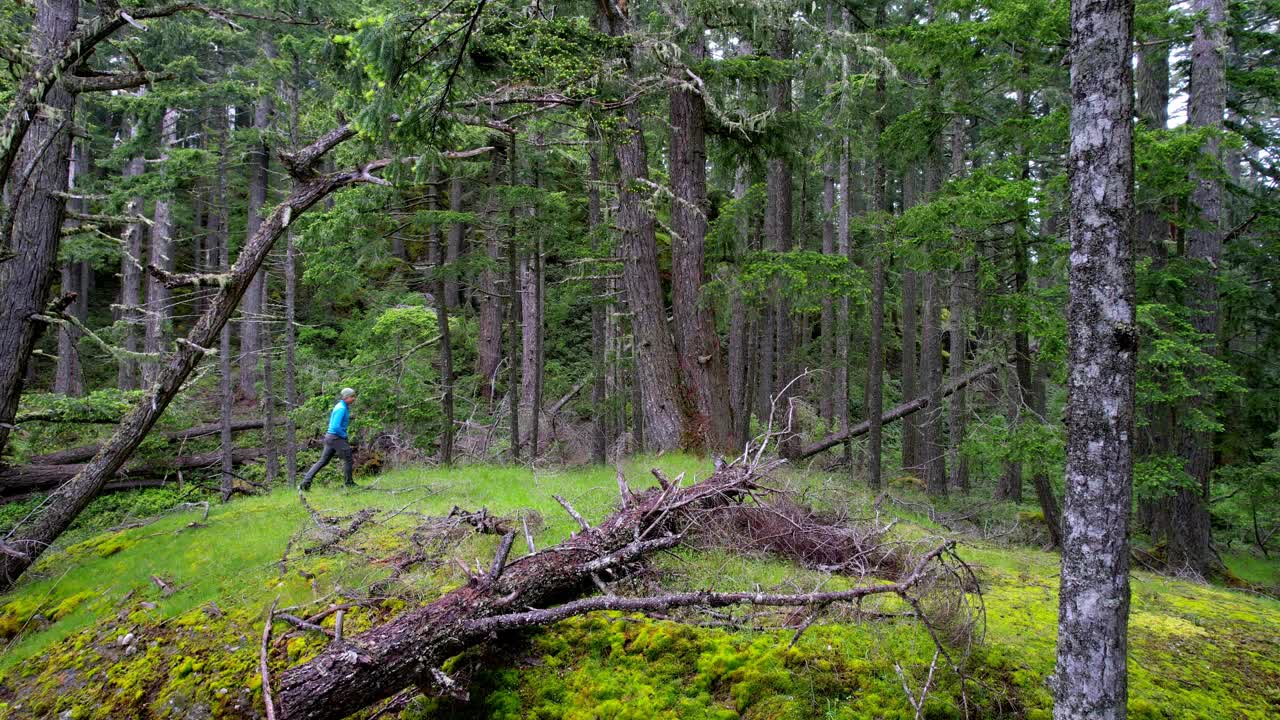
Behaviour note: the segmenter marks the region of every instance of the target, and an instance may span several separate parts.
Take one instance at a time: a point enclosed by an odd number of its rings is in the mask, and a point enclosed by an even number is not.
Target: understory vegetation
[[[343,612],[344,633],[353,634],[467,581],[458,564],[488,563],[499,537],[465,529],[439,558],[393,577],[392,568],[425,516],[444,519],[455,509],[526,521],[539,548],[554,544],[578,528],[551,496],[560,494],[593,523],[618,503],[613,469],[535,469],[477,465],[452,469],[408,468],[361,479],[366,487],[353,491],[322,484],[308,498],[317,513],[337,517],[375,508],[377,516],[335,546],[307,553],[324,542],[306,508],[287,489],[211,507],[183,507],[140,525],[156,508],[155,489],[120,493],[100,517],[139,525],[113,531],[89,519],[82,533],[42,558],[30,579],[7,597],[0,609],[0,699],[5,717],[260,717],[262,709],[259,644],[268,605],[278,603],[270,663],[274,673],[311,658],[331,640],[320,632],[299,630],[278,617],[285,612],[304,617],[335,605],[356,604]],[[400,718],[915,718],[908,691],[918,698],[936,649],[926,628],[911,618],[876,618],[836,606],[794,638],[808,611],[736,615],[729,628],[719,613],[693,613],[670,619],[600,612],[461,654],[443,669],[464,681],[470,700],[418,696],[401,709]],[[912,481],[895,479],[880,498],[850,487],[845,475],[781,469],[770,480],[799,503],[826,511],[843,510],[857,527],[881,527],[897,519],[884,542],[916,543],[944,535],[960,536],[959,555],[976,570],[984,609],[981,639],[961,662],[966,680],[940,665],[925,694],[924,718],[970,717],[1050,718],[1058,557],[1038,549],[1045,532],[1031,508],[928,505]],[[1135,572],[1130,632],[1131,718],[1268,718],[1280,710],[1280,603],[1266,596],[1280,586],[1277,565],[1227,554],[1227,563],[1251,587],[1234,589]],[[809,591],[847,587],[854,579],[802,567],[781,557],[712,544],[657,556],[632,591],[657,582],[665,589]],[[712,471],[706,460],[687,456],[637,457],[623,468],[635,490],[655,485],[649,466],[696,481]],[[891,614],[905,609],[888,600],[861,609]],[[317,623],[331,633],[338,617],[331,613]]]

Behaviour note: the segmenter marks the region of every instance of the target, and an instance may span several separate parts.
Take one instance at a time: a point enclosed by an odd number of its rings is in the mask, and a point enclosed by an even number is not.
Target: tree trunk
[[[728,331],[728,374],[730,403],[735,424],[734,434],[740,444],[746,440],[750,432],[751,398],[750,350],[753,338],[748,306],[740,285],[734,283],[730,289],[730,315]],[[741,204],[749,189],[748,166],[740,164],[735,171],[734,200]],[[738,241],[734,253],[741,258],[750,250],[751,227],[749,222],[740,224],[735,235]]]
[[[609,401],[607,372],[609,335],[607,326],[609,310],[611,303],[606,297],[607,285],[604,279],[598,277],[592,281],[593,298],[592,303],[592,405],[596,412],[593,423],[592,440],[592,462],[601,466],[607,462],[610,433],[610,415],[606,410]],[[588,229],[594,256],[603,257],[606,250],[604,221],[600,195],[601,175],[599,156],[599,139],[593,132],[588,149],[589,174],[586,185],[588,204]]]
[[[517,350],[518,343],[523,342],[523,330],[520,326],[522,314],[522,296],[519,272],[519,253],[515,223],[516,209],[513,205],[509,212],[507,252],[508,268],[506,291],[508,302],[508,390],[510,417],[511,452],[513,461],[520,461],[520,445],[521,365]],[[509,136],[508,151],[508,189],[514,190],[516,183],[516,138],[514,133]]]
[[[1054,493],[1048,474],[1041,468],[1034,473],[1032,481],[1052,545],[1056,548],[1062,548],[1062,523],[1061,512],[1058,501]],[[1048,370],[1043,363],[1037,363],[1033,375],[1030,400],[1034,421],[1044,424],[1048,424],[1047,411],[1046,380]]]
[[[690,396],[696,416],[690,419],[689,435],[697,445],[716,452],[733,453],[738,447],[728,387],[728,375],[716,328],[714,309],[701,294],[705,279],[705,240],[709,207],[706,187],[705,102],[699,93],[677,82],[670,94],[670,139],[668,161],[672,193],[671,214],[672,244],[672,289],[675,341],[684,388]],[[702,22],[693,19],[690,23],[691,41],[688,49],[694,63],[705,59],[706,49]],[[682,73],[684,68],[680,67],[673,72]]]
[[[463,251],[463,246],[467,231],[467,224],[459,222],[452,224],[448,237],[448,242],[444,259],[444,266],[448,268],[445,280],[444,301],[450,311],[457,309],[459,302],[459,284],[456,278],[458,263]],[[456,174],[450,184],[450,209],[454,212],[462,212],[464,188],[464,180],[460,174]]]
[[[57,83],[44,95],[43,102],[51,111],[30,113],[28,129],[15,149],[8,146],[13,140],[6,136],[3,179],[4,207],[13,214],[12,249],[16,256],[0,263],[0,287],[4,288],[4,302],[0,304],[0,456],[5,451],[36,340],[45,327],[33,317],[42,313],[54,278],[61,228],[64,216],[71,134],[69,125],[74,107],[74,97]],[[35,19],[28,50],[34,58],[42,58],[58,50],[75,30],[80,3],[76,0],[52,0],[35,4]],[[10,178],[25,176],[29,178],[23,188]],[[6,238],[0,237],[0,247]]]
[[[234,489],[232,424],[233,384],[231,357],[232,351],[232,331],[230,322],[222,324],[219,334],[219,405],[221,425],[220,442],[221,457],[220,496],[225,504],[230,498]],[[217,269],[224,273],[231,267],[229,243],[229,207],[230,199],[227,184],[229,142],[228,121],[225,117],[219,124],[220,138],[215,216],[217,229],[216,242],[218,250]],[[248,289],[252,293],[252,281]]]
[[[774,337],[774,383],[777,395],[776,402],[777,415],[774,419],[776,429],[786,429],[790,416],[790,398],[796,393],[792,381],[796,378],[798,365],[790,306],[783,286],[779,280],[774,283],[774,295],[772,304]],[[767,160],[766,181],[765,235],[771,250],[778,254],[790,252],[793,244],[792,171],[786,156],[773,156]],[[791,112],[792,87],[789,74],[769,85],[768,94],[769,107],[779,118]],[[789,26],[776,30],[772,56],[779,61],[790,61],[792,54],[791,30]],[[797,437],[789,432],[781,438],[780,451],[793,452]]]
[[[440,372],[443,394],[441,408],[444,416],[439,448],[440,462],[445,465],[452,465],[454,428],[454,383],[452,350],[449,323],[449,306],[447,284],[444,277],[452,272],[445,265],[448,250],[440,245],[440,232],[433,228],[431,235],[430,259],[434,270],[433,292],[435,296],[436,310],[439,332]],[[450,183],[450,211],[461,212],[461,178],[456,176]],[[450,230],[451,244],[454,233],[461,234],[463,224],[454,222]],[[431,199],[434,210],[435,199],[434,189]]]
[[[885,306],[885,234],[881,228],[874,231],[874,245],[870,249],[871,278],[872,282],[866,390],[866,406],[868,433],[866,471],[868,486],[876,492],[882,487],[882,446],[883,383],[885,351],[883,333]],[[887,175],[883,149],[876,149],[872,185],[874,210],[880,213],[882,222],[887,222],[890,211],[890,203],[887,192]],[[875,115],[874,126],[877,138],[883,133],[887,125],[884,104],[886,82],[883,72],[877,75],[875,87],[876,104],[880,109]],[[877,27],[884,23],[885,7],[882,2],[877,9]]]
[[[1133,0],[1076,0],[1071,7],[1071,139],[1069,164],[1071,258],[1068,315],[1068,380],[1066,488],[1054,713],[1055,720],[1124,720],[1127,700],[1127,624],[1130,599],[1128,530],[1131,499],[1134,383],[1137,345],[1133,256],[1133,157],[1131,48]]]
[[[932,496],[945,496],[948,490],[948,477],[946,469],[946,451],[942,438],[944,418],[941,393],[943,385],[941,312],[943,302],[938,269],[928,269],[923,276],[923,296],[921,351],[919,368],[922,392],[930,398],[929,407],[921,414],[921,462],[925,471],[926,490]],[[944,161],[941,132],[937,132],[930,140],[925,172],[925,201],[933,201],[941,187],[944,169]],[[928,101],[932,114],[941,114],[941,81],[939,71],[929,79]]]
[[[1169,568],[1203,577],[1208,571],[1211,554],[1211,538],[1209,512],[1210,483],[1214,462],[1213,454],[1214,436],[1213,432],[1183,427],[1179,431],[1179,447],[1187,473],[1195,483],[1195,488],[1179,488],[1174,496],[1168,552]],[[1223,235],[1222,229],[1223,197],[1221,182],[1215,175],[1196,176],[1190,200],[1199,213],[1199,222],[1187,230],[1186,256],[1196,266],[1188,305],[1193,308],[1192,325],[1203,336],[1202,351],[1213,358],[1219,356],[1218,337],[1220,326],[1217,275],[1222,253]],[[1225,105],[1224,53],[1226,48],[1226,13],[1224,0],[1193,0],[1192,9],[1199,16],[1191,49],[1191,75],[1188,102],[1188,124],[1194,128],[1208,128],[1212,133],[1222,130]],[[1182,415],[1187,416],[1199,411],[1211,415],[1215,399],[1207,388],[1201,387],[1200,394],[1190,400]],[[1221,162],[1218,138],[1211,134],[1202,151],[1215,162]]]
[[[920,289],[918,272],[906,266],[906,260],[901,274],[902,292],[901,317],[901,391],[904,399],[918,396],[921,386],[918,376],[919,351],[917,347],[917,329],[920,317],[919,305]],[[903,424],[901,444],[901,465],[904,472],[919,474],[922,470],[921,455],[922,436],[918,418],[910,418]],[[914,170],[909,170],[903,175],[902,206],[904,210],[914,206],[916,202],[916,179]]]
[[[166,339],[169,335],[171,310],[170,305],[172,293],[156,276],[148,275],[145,317],[145,351],[154,358],[143,362],[143,381],[146,386],[154,383],[162,366],[161,360],[153,357],[166,351]],[[165,271],[172,271],[174,267],[174,251],[173,242],[174,226],[171,191],[165,190],[155,203],[147,263]],[[161,139],[162,150],[161,161],[167,161],[169,149],[177,144],[179,112],[176,108],[166,108],[162,116]]]
[[[142,265],[145,229],[143,223],[135,221],[126,225],[120,271],[121,283],[120,318],[123,322],[123,346],[127,354],[118,360],[117,383],[121,390],[134,390],[140,387],[140,370],[138,361],[130,354],[139,352],[138,327],[143,323],[139,304],[143,277]],[[140,155],[132,156],[123,171],[124,178],[134,178],[142,176],[145,171],[144,158]],[[126,204],[125,212],[128,217],[140,217],[143,211],[143,197],[134,195]],[[130,120],[128,133],[131,141],[136,140],[141,125],[136,118]]]
[[[247,401],[258,399],[259,365],[263,342],[263,289],[266,273],[265,268],[253,280],[243,302],[240,328],[239,395]],[[272,94],[264,93],[257,100],[254,113],[253,130],[258,136],[251,144],[248,162],[249,178],[248,184],[246,237],[253,237],[261,225],[270,179],[270,153],[266,139],[270,125],[273,106]]]
[[[977,258],[961,258],[957,264],[950,288],[949,373],[952,384],[963,374],[967,362],[971,286],[977,281]],[[952,395],[948,417],[948,457],[950,469],[948,484],[951,489],[963,492],[969,491],[969,473],[967,459],[961,451],[968,411],[966,388],[960,388]],[[958,113],[952,121],[951,154],[951,177],[958,178],[966,174],[966,118]],[[963,238],[952,238],[958,244],[963,243]]]
[[[647,155],[640,109],[630,104],[625,113],[621,137],[614,146],[621,173],[619,180],[619,224],[622,229],[622,250],[624,258],[624,279],[632,325],[636,381],[643,417],[643,436],[649,447],[655,450],[671,450],[680,446],[685,435],[684,415],[676,350],[666,318],[666,308],[659,272],[654,219],[646,203],[647,192],[640,186],[648,178]]]
[[[331,148],[355,134],[344,126],[327,134],[294,156],[295,185],[292,193],[278,205],[242,250],[226,281],[183,341],[176,344],[146,396],[122,421],[111,438],[95,458],[70,480],[51,495],[41,511],[13,529],[9,543],[18,553],[0,558],[0,592],[7,590],[36,559],[68,526],[131,455],[173,399],[228,320],[277,237],[310,207],[338,189],[351,184],[369,182],[370,173],[388,165],[391,160],[381,160],[358,168],[320,175],[313,172],[312,164]]]
[[[503,303],[498,294],[498,274],[496,270],[502,258],[500,246],[501,223],[499,186],[502,181],[505,152],[500,148],[491,153],[491,164],[488,181],[490,195],[486,209],[487,223],[486,251],[488,259],[479,276],[477,286],[479,302],[479,312],[476,373],[481,380],[481,393],[491,403],[496,397],[497,372],[501,358],[502,313]]]
[[[78,348],[78,343],[81,336],[79,329],[70,324],[61,324],[58,330],[58,353],[53,390],[56,393],[68,396],[79,396],[84,394],[84,384]],[[68,261],[62,265],[60,272],[60,287],[63,295],[73,294],[77,297],[69,306],[67,312],[82,322],[85,318],[87,288],[82,283],[82,269],[86,264],[82,261]]]
[[[84,381],[78,347],[81,333],[77,326],[63,323],[58,330],[58,356],[55,370],[54,393],[78,397],[84,393]],[[61,290],[64,296],[74,294],[75,298],[66,311],[82,323],[87,319],[89,285],[86,281],[90,272],[89,265],[85,261],[69,260],[61,268]],[[83,143],[72,142],[68,176],[68,190],[73,193],[87,169]],[[84,212],[84,201],[70,199],[69,204],[73,212]],[[80,224],[73,220],[65,222],[68,228]]]

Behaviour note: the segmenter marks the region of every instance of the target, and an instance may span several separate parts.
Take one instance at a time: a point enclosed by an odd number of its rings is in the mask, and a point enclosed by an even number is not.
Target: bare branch
[[[559,495],[553,495],[553,497],[580,526],[583,531],[590,531],[590,526],[586,520],[574,509],[566,499]]]

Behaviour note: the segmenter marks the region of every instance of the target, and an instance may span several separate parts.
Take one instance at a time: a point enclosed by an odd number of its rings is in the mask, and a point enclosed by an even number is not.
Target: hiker
[[[351,388],[345,388],[341,390],[339,402],[331,410],[327,431],[324,438],[324,449],[320,458],[307,472],[300,485],[300,490],[305,491],[309,490],[314,476],[327,465],[335,455],[340,456],[344,463],[345,487],[357,487],[352,479],[353,461],[352,450],[347,437],[347,430],[351,416],[350,405],[356,400],[356,391]]]

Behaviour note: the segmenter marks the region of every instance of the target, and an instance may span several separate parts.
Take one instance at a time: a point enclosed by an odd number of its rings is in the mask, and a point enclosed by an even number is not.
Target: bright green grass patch
[[[387,576],[387,569],[340,554],[303,555],[297,546],[283,574],[278,564],[289,538],[311,521],[293,492],[282,490],[213,507],[204,526],[189,527],[199,512],[177,513],[141,528],[83,538],[42,558],[33,577],[0,600],[0,684],[9,703],[0,703],[0,717],[243,717],[261,706],[256,657],[263,613],[277,595],[282,608],[318,600],[334,603]],[[934,649],[920,625],[908,621],[814,624],[790,650],[793,630],[736,631],[598,614],[569,621],[515,643],[471,681],[472,702],[462,707],[422,701],[404,717],[619,718],[913,718],[895,664],[918,693]],[[1280,717],[1280,604],[1247,593],[1135,573],[1131,632],[1131,716],[1137,718]],[[1048,718],[1057,615],[1058,556],[1023,548],[966,542],[960,552],[979,572],[986,601],[986,637],[970,660],[966,698],[976,717]],[[408,469],[365,480],[366,489],[351,492],[323,485],[308,496],[321,513],[338,516],[366,507],[441,515],[454,506],[506,515],[529,512],[539,548],[555,544],[577,527],[550,496],[560,493],[591,521],[604,516],[617,500],[612,467],[535,473],[523,468],[475,466],[448,470]],[[730,550],[684,550],[659,556],[654,566],[665,588],[769,589],[791,591],[846,588],[851,581]],[[840,490],[845,478],[790,474],[775,479],[805,490],[805,501],[870,516],[869,497]],[[358,532],[347,544],[375,558],[403,551],[414,517],[406,513]],[[402,578],[409,603],[426,601],[464,580],[451,561],[439,567],[418,569]],[[647,471],[653,463],[694,480],[709,473],[709,464],[693,457],[636,460],[626,470],[634,488],[654,485]],[[960,684],[950,672],[935,678],[925,715],[931,718],[962,717]],[[323,638],[309,635],[293,638],[274,655],[274,672],[312,657],[324,647]],[[345,625],[354,634],[406,608],[405,600],[350,612]],[[471,534],[452,551],[457,560],[488,563],[498,538]],[[941,532],[925,522],[903,523],[894,532],[897,539],[922,541]],[[178,591],[166,596],[150,578],[153,574]],[[465,656],[451,662],[450,669],[465,667]]]

